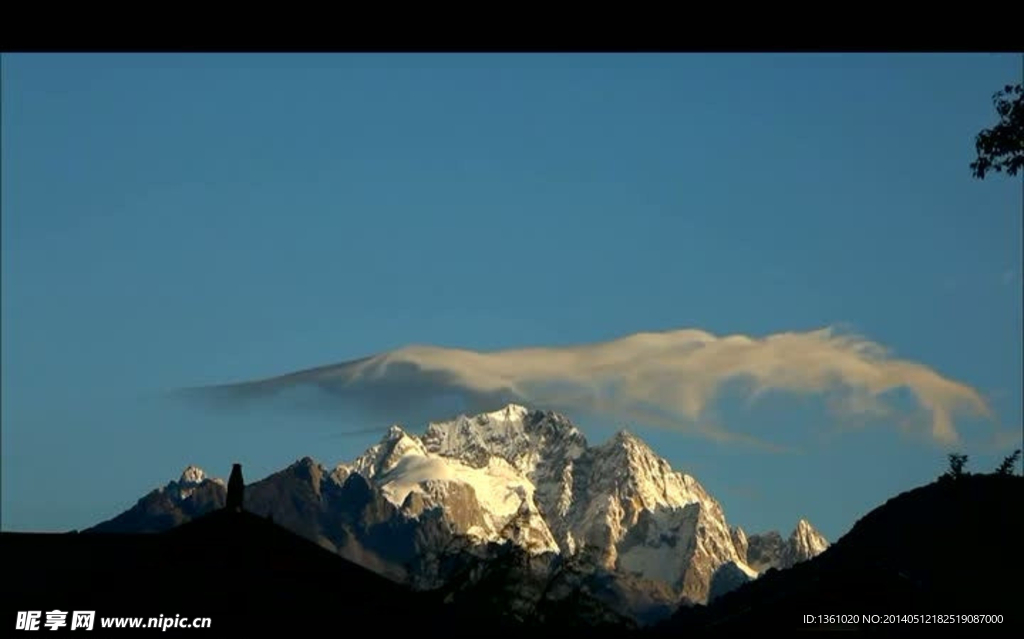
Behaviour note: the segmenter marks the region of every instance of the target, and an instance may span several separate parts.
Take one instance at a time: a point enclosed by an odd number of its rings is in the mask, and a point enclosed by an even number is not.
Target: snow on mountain
[[[740,557],[746,559],[748,555],[748,550],[749,544],[747,536],[745,532],[742,528],[737,526],[730,530],[730,534],[735,548]]]
[[[223,479],[209,477],[198,467],[189,465],[179,478],[153,490],[138,500],[134,506],[111,519],[96,525],[93,530],[100,532],[155,532],[167,529],[190,520],[195,517],[225,505],[226,485]]]
[[[177,482],[171,482],[161,489],[168,495],[173,495],[173,499],[179,502],[186,500],[193,494],[196,489],[204,485],[205,481],[227,487],[224,479],[218,478],[208,477],[202,468],[192,465],[190,465],[185,468]]]
[[[511,404],[497,411],[431,423],[421,439],[394,426],[384,439],[351,464],[351,470],[371,479],[395,505],[405,505],[411,492],[421,496],[430,504],[445,506],[445,494],[438,486],[457,484],[473,487],[473,494],[484,514],[481,522],[462,526],[460,531],[484,540],[509,537],[500,530],[514,512],[520,514],[515,529],[530,531],[535,552],[558,551],[568,555],[584,553],[604,569],[666,583],[691,600],[705,601],[713,572],[724,563],[746,559],[736,549],[721,507],[693,477],[677,472],[635,435],[622,430],[602,446],[589,447],[583,434],[564,416]]]
[[[496,458],[503,460],[530,483],[536,503],[557,543],[558,550],[572,550],[574,545],[563,522],[572,503],[573,465],[587,448],[587,442],[581,432],[563,416],[550,412],[533,411],[513,403],[501,410],[470,417],[462,415],[453,420],[431,423],[422,438],[427,451],[446,459],[457,460],[473,468],[486,468]]]
[[[393,425],[381,442],[372,447],[352,464],[351,470],[370,480],[390,502],[414,518],[429,508],[440,507],[456,534],[469,534],[483,541],[501,541],[513,534],[529,550],[536,552],[558,551],[558,547],[534,499],[535,486],[505,456],[491,455],[465,461],[457,456],[443,456],[429,451],[421,439]],[[506,530],[510,524],[514,524],[515,531]]]
[[[749,563],[747,536],[741,528],[729,528],[721,505],[691,476],[676,471],[637,437],[624,429],[600,446],[589,446],[584,436],[568,419],[556,413],[535,411],[513,404],[497,411],[430,424],[421,442],[428,453],[477,468],[489,468],[495,458],[505,460],[534,486],[535,501],[562,554],[588,556],[600,567],[644,580],[668,584],[682,597],[695,602],[707,601],[713,576],[720,567],[729,563],[743,577],[725,581],[734,584],[757,577],[759,571]],[[783,542],[766,566],[788,565],[820,553],[828,543],[803,519],[788,542]]]
[[[423,437],[424,444],[431,452],[445,457],[459,459],[472,466],[485,465],[487,459],[495,456],[503,458],[521,473],[527,475],[535,473],[545,460],[559,458],[570,460],[579,456],[586,447],[585,439],[578,429],[562,416],[549,412],[532,411],[522,406],[511,404],[501,410],[470,417],[462,415],[453,420],[431,423]]]
[[[170,482],[158,490],[173,502],[180,506],[190,498],[196,490],[208,483],[226,485],[223,479],[208,477],[204,470],[194,465],[188,465],[184,470],[177,481]]]
[[[789,559],[793,564],[810,559],[825,551],[829,544],[822,534],[818,531],[805,519],[800,519],[789,540],[790,555]]]
[[[791,567],[797,563],[810,559],[825,551],[829,545],[828,540],[805,519],[800,519],[793,531],[787,539],[783,539],[779,533],[774,531],[748,536],[747,563],[761,573],[770,568],[783,569]]]
[[[558,566],[560,588],[590,589],[612,609],[635,616],[665,614],[681,601],[703,603],[741,585],[769,567],[785,567],[823,552],[828,542],[803,519],[786,541],[777,532],[750,536],[728,525],[722,507],[694,477],[675,470],[637,437],[624,429],[603,444],[591,447],[577,427],[562,415],[511,404],[497,411],[430,423],[421,437],[395,425],[362,455],[329,471],[308,457],[246,487],[245,507],[380,573],[422,588],[434,588],[482,571],[460,572],[467,563],[496,561],[512,548],[525,552],[523,565]],[[189,465],[178,480],[148,495],[129,511],[97,527],[106,530],[155,530],[181,522],[224,503],[224,481],[209,479],[201,469]]]
[[[179,484],[200,484],[206,476],[204,471],[200,468],[190,464],[183,472],[179,480]]]

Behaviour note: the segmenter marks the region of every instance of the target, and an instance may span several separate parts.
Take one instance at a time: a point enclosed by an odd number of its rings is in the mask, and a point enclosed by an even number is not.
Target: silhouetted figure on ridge
[[[231,511],[237,512],[241,512],[243,506],[244,486],[244,482],[241,469],[241,464],[234,463],[229,479],[227,489],[226,508]]]

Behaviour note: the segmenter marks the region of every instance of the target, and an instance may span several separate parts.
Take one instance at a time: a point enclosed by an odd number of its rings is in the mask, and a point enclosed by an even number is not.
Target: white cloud
[[[475,407],[486,410],[504,401],[600,413],[626,421],[686,430],[718,439],[744,439],[713,424],[706,414],[727,382],[743,381],[748,398],[754,401],[769,391],[828,396],[831,409],[848,414],[886,419],[890,407],[886,393],[905,388],[916,401],[932,438],[946,445],[959,441],[954,417],[961,414],[991,417],[990,409],[980,394],[970,386],[947,378],[923,364],[891,357],[885,348],[862,337],[827,328],[808,332],[787,332],[757,338],[740,335],[719,336],[697,329],[637,334],[608,342],[568,347],[537,347],[485,352],[430,346],[412,346],[335,366],[323,367],[263,381],[216,388],[262,394],[309,383],[343,397],[349,405],[374,404],[384,407],[456,394]]]

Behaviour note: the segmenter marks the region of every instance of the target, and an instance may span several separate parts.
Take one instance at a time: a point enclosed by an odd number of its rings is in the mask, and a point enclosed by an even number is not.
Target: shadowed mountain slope
[[[671,618],[651,630],[651,636],[679,636],[680,631],[724,633],[772,627],[805,628],[804,615],[832,614],[929,615],[1003,615],[1002,624],[941,623],[935,617],[927,624],[929,634],[941,628],[959,630],[963,635],[1021,629],[1022,572],[1024,567],[1021,545],[1024,538],[1023,477],[991,474],[940,480],[898,495],[860,519],[850,531],[819,556],[785,570],[769,570],[759,578],[719,598],[709,606],[683,607]],[[859,624],[862,631],[906,630],[909,625]],[[836,624],[823,624],[821,628],[838,629]]]

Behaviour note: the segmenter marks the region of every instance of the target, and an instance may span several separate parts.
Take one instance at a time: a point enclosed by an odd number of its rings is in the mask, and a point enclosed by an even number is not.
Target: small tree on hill
[[[949,463],[949,468],[946,473],[945,476],[951,479],[958,479],[964,475],[963,471],[968,459],[968,455],[964,454],[952,453],[948,455]]]
[[[1017,448],[1014,453],[1006,457],[999,466],[996,471],[997,474],[1004,475],[1010,475],[1014,474],[1016,465],[1021,456],[1022,450]]]

